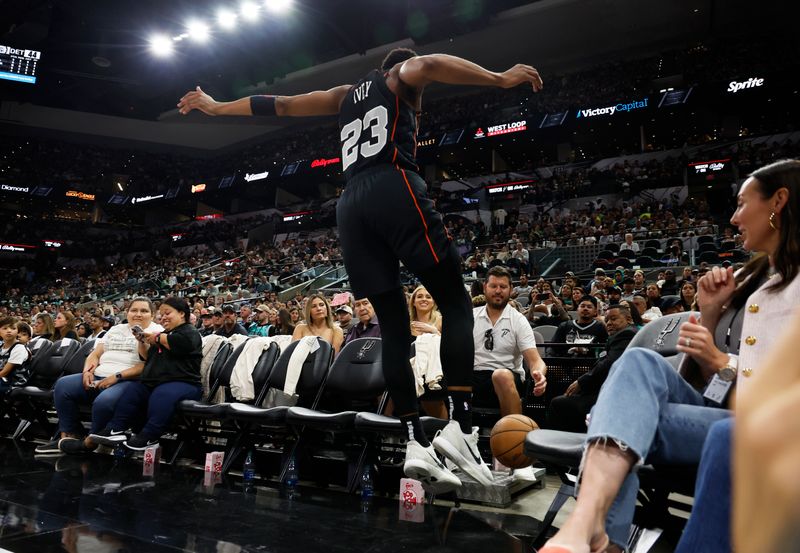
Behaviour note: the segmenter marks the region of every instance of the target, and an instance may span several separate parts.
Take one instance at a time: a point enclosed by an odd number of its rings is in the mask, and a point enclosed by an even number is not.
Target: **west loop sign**
[[[631,110],[640,109],[648,107],[648,98],[646,97],[641,100],[627,103],[620,103],[616,105],[599,108],[580,109],[577,113],[577,118],[586,117],[591,117],[605,115],[612,115],[618,112],[633,111]]]

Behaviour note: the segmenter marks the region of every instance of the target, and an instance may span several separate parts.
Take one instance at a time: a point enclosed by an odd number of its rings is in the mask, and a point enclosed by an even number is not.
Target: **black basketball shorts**
[[[458,255],[444,227],[441,215],[435,210],[433,201],[428,198],[426,183],[417,173],[391,165],[381,165],[364,170],[350,179],[337,205],[337,221],[342,252],[351,287],[356,298],[362,298],[385,292],[400,286],[400,262],[411,271],[417,274],[437,264],[447,256]]]

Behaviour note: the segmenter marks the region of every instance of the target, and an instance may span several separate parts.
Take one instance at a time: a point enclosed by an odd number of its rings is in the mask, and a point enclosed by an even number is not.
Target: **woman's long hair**
[[[37,314],[34,318],[33,322],[39,320],[43,321],[45,327],[45,331],[43,335],[47,336],[51,339],[54,339],[55,335],[55,327],[53,319],[51,315],[47,313],[43,312]]]
[[[304,318],[307,325],[311,327],[313,320],[312,322],[311,312],[312,302],[316,299],[321,299],[324,303],[326,308],[325,325],[332,330],[334,329],[334,324],[332,310],[328,301],[323,294],[313,294],[308,296],[304,307]]]
[[[70,331],[75,332],[76,323],[76,319],[71,311],[66,310],[61,312],[64,317],[66,321],[65,325],[59,329],[55,329],[54,339],[62,339],[67,336]]]
[[[800,160],[785,159],[772,163],[753,172],[749,176],[754,178],[762,198],[769,199],[781,188],[789,189],[789,197],[780,216],[779,239],[778,247],[773,257],[774,268],[781,279],[767,288],[771,292],[777,292],[788,286],[797,275],[800,268]],[[731,300],[731,305],[736,308],[740,308],[746,303],[747,299],[761,284],[768,274],[770,263],[768,254],[760,254],[752,259],[736,276],[737,288]]]

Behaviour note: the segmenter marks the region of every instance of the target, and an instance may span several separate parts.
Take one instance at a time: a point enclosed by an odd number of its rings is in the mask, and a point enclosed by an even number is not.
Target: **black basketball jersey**
[[[416,115],[412,107],[402,100],[387,87],[385,74],[373,69],[368,75],[353,86],[342,102],[339,121],[341,130],[340,137],[342,148],[342,167],[347,180],[367,168],[382,164],[397,165],[404,169],[417,170],[415,159],[417,130]]]

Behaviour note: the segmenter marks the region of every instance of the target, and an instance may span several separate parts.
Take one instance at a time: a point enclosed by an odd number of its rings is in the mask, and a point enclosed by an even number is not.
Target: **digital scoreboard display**
[[[36,50],[20,49],[4,45],[0,45],[0,79],[33,84],[36,83],[36,75],[41,56],[41,52]]]

